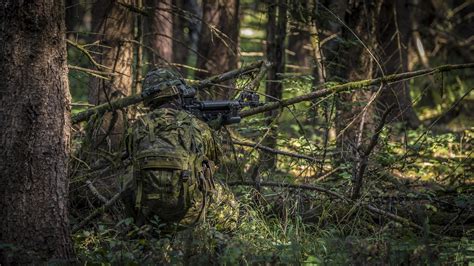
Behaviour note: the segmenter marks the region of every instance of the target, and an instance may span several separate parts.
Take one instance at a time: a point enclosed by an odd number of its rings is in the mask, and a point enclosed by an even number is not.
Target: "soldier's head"
[[[184,86],[184,82],[180,79],[179,75],[170,70],[162,68],[157,68],[147,73],[143,83],[143,91],[151,90],[155,90],[154,96],[144,100],[144,105],[151,108],[169,107],[180,108],[181,106],[182,97],[181,86]]]

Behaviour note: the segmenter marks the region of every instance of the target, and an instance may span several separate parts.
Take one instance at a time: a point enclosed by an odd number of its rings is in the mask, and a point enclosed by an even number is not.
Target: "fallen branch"
[[[276,154],[303,159],[313,162],[322,162],[322,160],[320,159],[297,153],[291,152],[275,149],[256,143],[249,142],[233,141],[233,144],[243,146],[255,148],[271,153]]]
[[[335,192],[323,187],[315,185],[303,184],[292,184],[273,182],[260,182],[260,186],[271,187],[287,188],[298,189],[302,189],[306,190],[322,192],[344,201],[350,202],[353,201]],[[238,181],[234,182],[230,182],[226,185],[233,186],[237,186],[241,185],[246,186],[254,186],[255,184],[254,182],[246,181]]]
[[[87,180],[86,183],[88,187],[94,196],[95,196],[101,201],[105,204],[108,202],[108,199],[102,195],[100,193],[90,180]]]
[[[72,234],[76,232],[87,224],[98,215],[103,213],[104,212],[120,199],[123,194],[124,194],[125,190],[123,190],[113,196],[110,200],[99,208],[94,210],[94,211],[78,224],[73,227],[72,232]]]
[[[362,147],[358,147],[357,162],[355,165],[355,169],[353,179],[353,191],[351,197],[354,201],[355,200],[360,197],[360,192],[362,188],[363,180],[363,176],[368,164],[369,157],[371,153],[377,144],[380,135],[384,127],[387,118],[390,112],[394,109],[395,105],[391,105],[384,113],[380,121],[375,130],[375,132],[372,136],[370,142],[367,147],[363,151]]]
[[[468,64],[449,65],[445,65],[433,68],[398,74],[394,74],[374,79],[350,82],[327,88],[320,89],[310,93],[292,98],[283,100],[276,102],[271,102],[261,106],[240,112],[240,117],[246,117],[292,105],[300,102],[313,100],[317,98],[324,97],[336,93],[357,90],[366,89],[371,86],[386,83],[388,84],[418,77],[440,73],[458,69],[463,69],[474,68],[474,63],[466,63]]]
[[[90,117],[95,114],[101,115],[109,111],[120,109],[127,107],[131,105],[139,103],[148,97],[150,97],[153,95],[147,95],[137,94],[99,105],[93,108],[84,111],[72,116],[71,120],[73,125],[74,124],[87,120]],[[263,62],[262,60],[258,62],[254,63],[240,69],[234,70],[218,75],[214,76],[191,85],[197,89],[201,89],[206,87],[211,86],[215,83],[219,83],[225,81],[236,78],[240,76],[248,74],[260,68]]]
[[[305,184],[290,184],[274,182],[260,182],[259,186],[299,189],[322,192],[339,199],[349,204],[359,205],[371,212],[388,218],[391,220],[395,221],[421,231],[425,231],[426,229],[419,225],[405,218],[384,210],[378,208],[372,205],[367,203],[357,202],[329,189],[320,186]],[[231,186],[236,186],[240,185],[249,186],[253,186],[256,184],[254,182],[246,181],[238,181],[236,182],[229,182],[228,185]],[[438,235],[432,232],[428,233],[437,237]]]
[[[292,105],[300,102],[307,101],[341,92],[363,89],[373,85],[378,85],[384,83],[392,83],[418,77],[460,69],[474,68],[474,63],[451,65],[445,65],[435,68],[390,75],[375,79],[351,82],[338,85],[328,88],[322,89],[303,95],[277,102],[271,102],[259,107],[240,112],[240,116],[245,117]],[[72,116],[72,124],[87,120],[92,114],[102,114],[106,112],[127,107],[131,105],[136,104],[144,100],[144,96],[140,95],[134,95],[97,106]],[[200,89],[211,86],[214,84],[229,80],[255,71],[260,68],[263,60],[249,65],[240,69],[234,70],[200,81],[193,85],[196,89]]]

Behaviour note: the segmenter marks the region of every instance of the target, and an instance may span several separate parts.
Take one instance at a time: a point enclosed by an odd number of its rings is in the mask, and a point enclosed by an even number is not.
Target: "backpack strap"
[[[198,187],[202,194],[202,200],[200,208],[199,214],[196,218],[195,223],[196,223],[203,218],[205,219],[206,215],[206,210],[208,206],[212,201],[212,197],[216,190],[213,174],[214,168],[213,170],[214,165],[212,161],[207,160],[206,156],[201,156],[193,155],[195,156],[193,161],[194,165],[195,173],[198,185]]]
[[[144,116],[143,119],[144,122],[148,131],[149,136],[149,140],[150,142],[154,142],[155,140],[155,126],[152,120],[148,116]]]
[[[141,208],[141,203],[143,195],[143,182],[142,177],[140,173],[137,172],[140,171],[140,168],[137,161],[135,160],[134,159],[133,166],[133,173],[136,184],[136,190],[135,207],[136,211],[139,211]]]

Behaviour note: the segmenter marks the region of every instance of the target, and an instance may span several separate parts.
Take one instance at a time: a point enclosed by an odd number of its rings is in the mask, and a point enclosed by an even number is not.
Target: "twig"
[[[83,220],[72,228],[72,233],[78,232],[77,231],[83,227],[98,215],[102,213],[112,206],[115,202],[120,199],[123,194],[124,194],[125,190],[123,190],[113,196],[109,201],[102,206],[100,208],[96,209]]]
[[[300,189],[323,192],[330,195],[336,198],[340,199],[344,201],[351,202],[351,200],[335,192],[323,187],[314,185],[304,184],[292,184],[273,182],[260,182],[260,185],[266,187],[274,187],[287,188]],[[234,182],[230,182],[226,185],[233,186],[237,186],[241,185],[246,186],[254,186],[255,184],[254,182],[246,181],[238,181]]]
[[[108,201],[109,200],[102,195],[100,193],[90,180],[87,180],[86,183],[88,187],[94,196],[95,196],[104,203],[106,204]]]
[[[375,147],[378,141],[380,135],[386,122],[386,118],[393,109],[395,105],[391,105],[384,113],[368,145],[364,151],[358,156],[359,160],[355,166],[356,168],[354,172],[355,174],[353,178],[353,190],[351,198],[354,200],[360,197],[360,193],[362,186],[363,180],[363,176],[368,164],[369,155]],[[362,135],[362,132],[359,134]],[[355,152],[359,152],[358,150]]]
[[[95,61],[90,52],[84,47],[85,46],[67,39],[66,42],[70,45],[81,51],[95,67],[99,70],[104,69],[109,69],[109,70],[111,69]]]
[[[71,103],[70,106],[75,107],[94,107],[95,105],[87,103]]]
[[[123,7],[127,9],[132,12],[137,13],[141,15],[148,16],[150,16],[149,12],[146,11],[146,9],[137,7],[133,5],[121,2],[122,1],[117,1],[117,5],[118,4]]]
[[[236,78],[249,73],[255,71],[255,69],[259,69],[263,63],[263,61],[260,61],[253,63],[239,69],[234,70],[218,75],[208,78],[198,82],[196,85],[192,85],[197,89],[201,89],[210,86],[214,83],[219,83],[232,79]]]
[[[260,70],[256,77],[245,87],[245,90],[250,91],[254,91],[259,86],[261,81],[264,77],[269,68],[271,67],[272,63],[268,61],[264,61],[261,65]]]
[[[237,141],[233,141],[233,144],[237,145],[250,147],[255,148],[271,153],[283,155],[307,160],[313,162],[319,162],[322,160],[302,154],[291,152],[275,149],[262,145],[258,143],[246,142]]]
[[[465,209],[461,209],[456,216],[456,217],[453,218],[450,222],[445,225],[441,232],[443,234],[448,231],[452,224],[453,224],[460,218],[463,213]]]
[[[341,169],[341,167],[337,167],[332,170],[322,174],[312,177],[312,178],[310,179],[315,178],[316,181],[323,181],[321,180],[325,179],[335,173]]]
[[[290,188],[295,189],[301,189],[320,192],[325,193],[341,200],[349,204],[357,204],[361,206],[367,210],[375,214],[381,215],[388,218],[392,220],[411,227],[418,230],[422,231],[427,230],[419,225],[405,218],[384,210],[378,208],[370,204],[359,202],[354,201],[326,188],[314,185],[304,184],[298,184],[300,185],[293,184],[289,184],[274,182],[261,182],[259,186],[270,187]],[[240,185],[249,186],[255,186],[254,182],[242,181],[232,182],[228,183],[229,186],[236,186]],[[430,231],[429,234],[436,236],[440,236]]]
[[[68,65],[68,69],[73,70],[80,71],[90,75],[98,78],[107,80],[111,80],[111,78],[106,76],[111,76],[116,75],[115,73],[101,72],[103,71],[94,70],[77,66],[72,65]]]

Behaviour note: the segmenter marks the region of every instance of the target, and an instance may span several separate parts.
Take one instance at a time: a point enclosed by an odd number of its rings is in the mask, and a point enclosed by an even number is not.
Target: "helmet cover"
[[[144,106],[158,105],[169,99],[170,97],[179,96],[180,92],[178,88],[173,85],[169,85],[170,81],[179,81],[180,79],[179,75],[168,69],[161,68],[157,68],[147,73],[143,83],[143,89],[144,91],[152,89],[157,86],[162,86],[154,93],[154,97],[151,97],[144,100]]]

